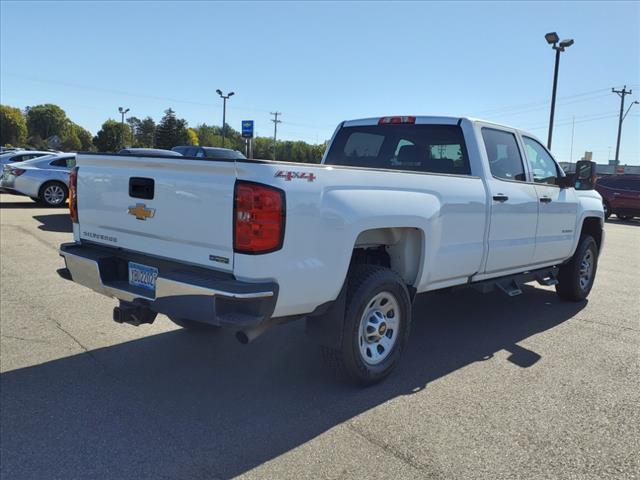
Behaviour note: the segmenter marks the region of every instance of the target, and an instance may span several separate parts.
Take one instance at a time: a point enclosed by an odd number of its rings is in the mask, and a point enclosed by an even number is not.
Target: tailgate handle
[[[129,196],[134,198],[147,199],[154,199],[154,179],[150,178],[138,177],[131,177],[129,180]]]

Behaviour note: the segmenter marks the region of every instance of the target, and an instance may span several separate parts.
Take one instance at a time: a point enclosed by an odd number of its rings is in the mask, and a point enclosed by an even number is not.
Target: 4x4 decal
[[[279,170],[273,175],[277,178],[283,178],[287,181],[291,181],[293,179],[303,179],[312,182],[317,178],[314,173],[306,172],[287,171]]]

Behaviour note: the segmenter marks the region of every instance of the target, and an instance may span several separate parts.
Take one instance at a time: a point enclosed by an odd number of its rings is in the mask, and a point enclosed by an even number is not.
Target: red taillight
[[[16,168],[12,168],[10,171],[11,174],[17,177],[25,173],[27,171],[24,169]]]
[[[396,124],[415,124],[416,116],[394,116],[392,117],[384,117],[380,118],[378,123],[379,125]]]
[[[78,167],[76,166],[71,170],[69,178],[69,207],[71,219],[74,224],[79,222],[78,216],[77,205],[77,179]]]
[[[271,252],[281,248],[284,235],[285,211],[285,200],[283,191],[273,187],[250,182],[238,181],[235,186],[234,223],[234,250],[239,253],[254,254]]]

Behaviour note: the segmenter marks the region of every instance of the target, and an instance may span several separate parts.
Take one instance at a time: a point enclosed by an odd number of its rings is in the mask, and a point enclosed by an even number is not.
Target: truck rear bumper
[[[66,268],[59,270],[60,276],[80,284],[109,297],[146,306],[153,311],[172,317],[192,320],[215,325],[239,328],[255,327],[271,317],[277,300],[278,286],[275,282],[252,283],[237,281],[232,275],[143,255],[90,244],[67,243],[60,246],[60,254],[65,260]],[[154,292],[130,285],[128,281],[128,264],[129,260],[159,269]]]

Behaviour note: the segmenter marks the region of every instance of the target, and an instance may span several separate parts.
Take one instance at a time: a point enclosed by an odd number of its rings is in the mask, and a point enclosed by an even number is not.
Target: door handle
[[[545,196],[538,199],[543,203],[549,203],[553,200],[549,197]]]
[[[494,201],[502,203],[508,200],[509,197],[505,195],[501,194],[497,194],[499,195],[494,195],[493,198]]]

